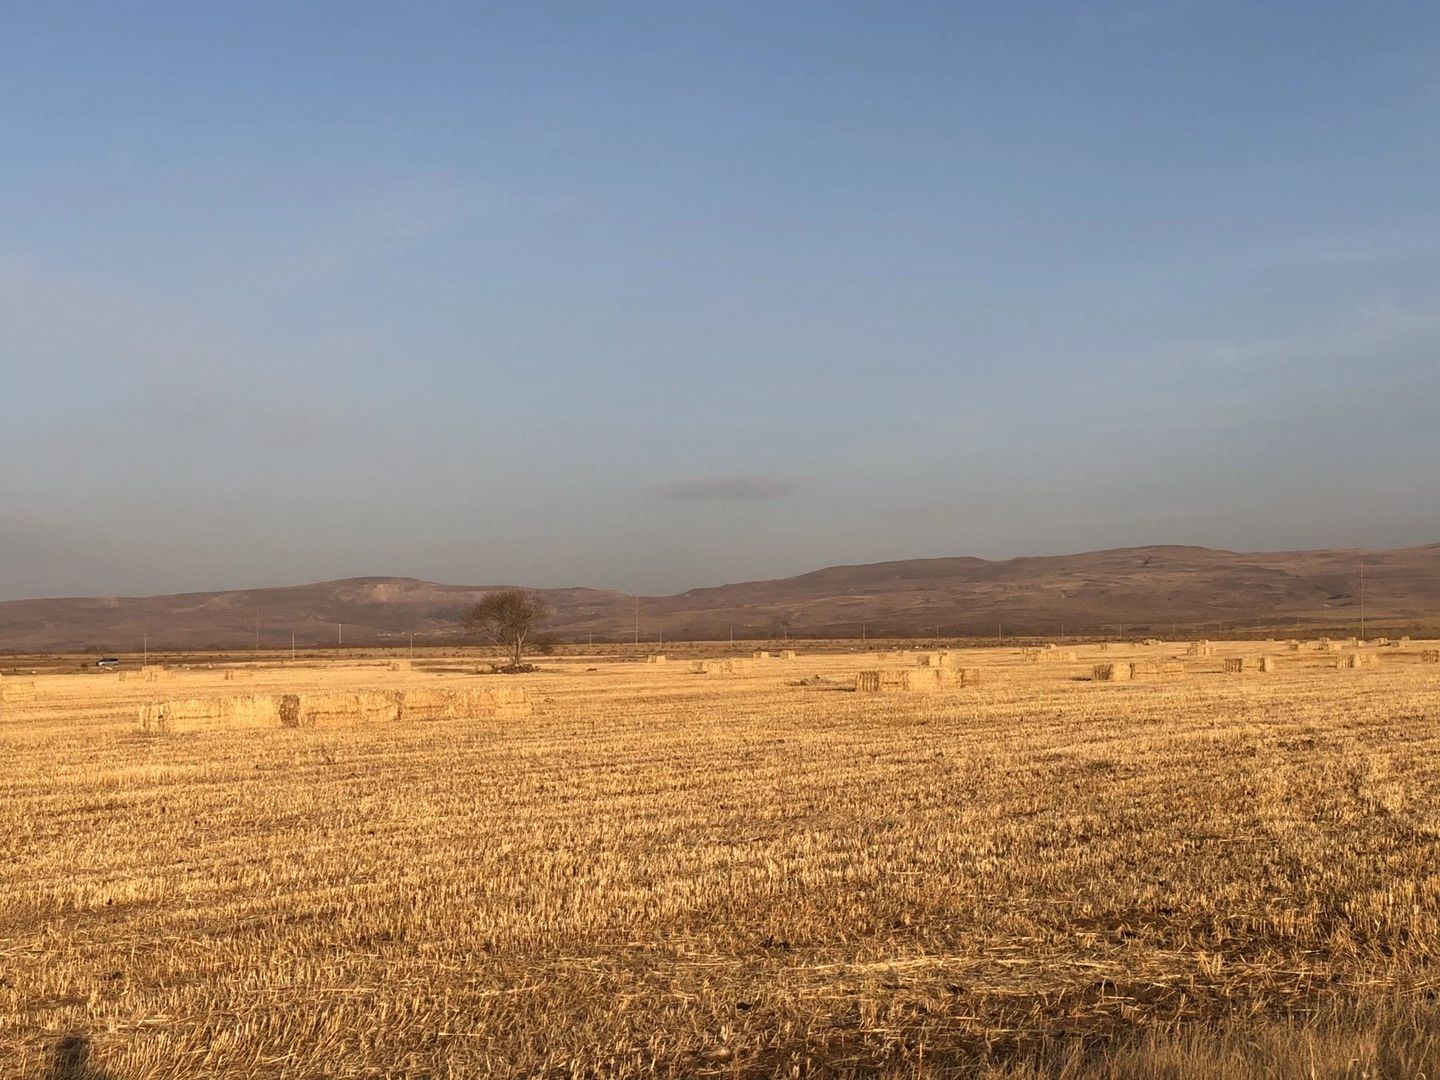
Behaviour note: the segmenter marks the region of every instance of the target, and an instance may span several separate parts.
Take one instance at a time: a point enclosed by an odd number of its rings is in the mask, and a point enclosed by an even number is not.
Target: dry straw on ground
[[[119,673],[120,681],[156,682],[170,680],[173,676],[172,672],[158,665],[146,665],[132,671],[123,671]]]
[[[532,715],[318,727],[209,727],[202,737],[137,737],[134,712],[153,689],[86,674],[37,677],[40,703],[0,722],[0,1074],[20,1080],[277,1080],[282,1077],[823,1078],[1074,1080],[1440,1076],[1440,742],[1434,665],[1393,661],[1346,680],[1300,657],[1261,679],[1207,677],[1219,663],[1192,664],[1197,678],[1113,687],[997,649],[962,652],[985,683],[933,693],[848,694],[855,654],[816,655],[734,680],[686,679],[642,665],[556,658],[524,677],[386,675],[395,692],[515,688],[546,704]],[[374,692],[377,668],[265,670],[264,689],[301,696]],[[219,670],[186,674],[181,700],[226,696]],[[1153,660],[1115,644],[1105,660]]]

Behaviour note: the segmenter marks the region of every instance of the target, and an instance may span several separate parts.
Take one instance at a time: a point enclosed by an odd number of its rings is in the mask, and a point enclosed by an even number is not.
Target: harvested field
[[[1312,652],[1293,655],[1264,679],[1224,679],[1214,659],[1172,679],[1097,685],[1072,667],[1028,664],[1013,650],[966,650],[947,668],[904,668],[914,678],[951,670],[957,682],[922,693],[842,693],[865,658],[837,653],[695,679],[680,665],[547,661],[534,675],[477,677],[361,668],[259,669],[241,697],[219,671],[177,673],[167,732],[137,732],[136,715],[155,689],[100,675],[37,675],[34,701],[0,715],[0,1071],[23,1080],[179,1080],[192,1077],[945,1076],[1407,1076],[1436,1074],[1440,938],[1440,672],[1415,650],[1353,678]],[[368,709],[368,694],[397,704],[397,721],[287,727],[260,705],[174,704],[271,700]],[[1106,664],[1155,663],[1132,646],[1111,645]],[[61,1046],[79,1046],[88,1071],[57,1071]],[[493,714],[440,705],[491,694]],[[409,723],[429,701],[439,723]],[[1244,654],[1245,643],[1214,643],[1220,655]]]

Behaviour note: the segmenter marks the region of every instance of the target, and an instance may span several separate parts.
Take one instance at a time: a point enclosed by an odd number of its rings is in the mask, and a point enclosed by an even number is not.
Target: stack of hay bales
[[[787,649],[780,652],[779,657],[782,661],[792,661],[796,659],[796,651]]]
[[[400,700],[403,695],[394,692],[374,691],[309,693],[279,695],[281,725],[287,727],[345,727],[363,723],[392,722],[400,719]]]
[[[858,672],[856,678],[856,691],[866,693],[907,692],[926,692],[957,685],[965,685],[963,673],[944,667],[927,667],[896,670],[871,670]]]
[[[1111,682],[1130,681],[1132,677],[1132,666],[1128,663],[1105,663],[1092,666],[1092,680],[1099,682]]]
[[[225,681],[247,680],[253,678],[253,672],[244,670],[227,670],[223,676]]]
[[[1162,678],[1171,678],[1183,676],[1185,673],[1185,668],[1183,662],[1176,660],[1168,660],[1162,662],[1160,666],[1160,673]]]
[[[1326,640],[1322,640],[1318,647],[1320,651],[1331,652],[1337,652],[1341,651],[1341,645],[1337,642],[1333,642]]]
[[[1143,640],[1143,645],[1152,647],[1159,646],[1163,644],[1162,640],[1157,638],[1147,638]]]
[[[763,650],[755,650],[752,654],[752,660],[765,660],[770,659],[770,652]]]
[[[916,661],[918,666],[928,668],[938,668],[943,666],[947,662],[948,654],[941,652],[923,652],[916,655]]]
[[[1045,653],[1045,658],[1051,662],[1072,663],[1077,661],[1077,653],[1073,650],[1057,650]]]
[[[1426,649],[1421,652],[1419,660],[1423,663],[1433,663],[1440,664],[1440,650],[1434,649]]]
[[[1302,645],[1297,641],[1291,641],[1287,643],[1289,651],[1300,651]]]
[[[534,709],[524,688],[516,685],[499,684],[485,689],[448,689],[410,690],[398,695],[399,719],[406,721],[428,721],[529,715]]]
[[[36,693],[34,680],[18,680],[11,676],[0,680],[0,704],[12,707],[19,705],[32,703],[35,699]]]
[[[142,731],[167,734],[225,728],[323,728],[411,720],[420,721],[530,715],[533,707],[523,686],[499,685],[483,689],[422,689],[405,692],[367,691],[308,694],[259,695],[158,701],[146,703],[139,711]]]
[[[748,671],[753,667],[754,661],[750,659],[725,659],[721,660],[712,659],[693,662],[692,670],[696,674],[718,674],[729,675]]]
[[[1271,673],[1277,670],[1278,664],[1275,658],[1268,656],[1261,656],[1256,665],[1257,670],[1264,673]]]
[[[1356,669],[1367,666],[1373,666],[1379,658],[1374,654],[1356,652],[1345,655],[1338,662],[1339,666],[1350,669]]]
[[[396,672],[413,670],[413,661],[406,659],[403,660],[393,660],[388,663],[388,670]]]
[[[1163,673],[1161,664],[1156,661],[1137,661],[1130,664],[1132,682],[1136,681],[1160,678]]]
[[[1191,657],[1210,657],[1213,653],[1213,648],[1208,640],[1201,640],[1190,643],[1187,649],[1187,655]]]
[[[220,728],[258,728],[277,727],[282,725],[281,701],[278,697],[261,695],[202,699],[179,699],[145,703],[140,710],[141,731],[159,734],[185,733]]]
[[[888,671],[874,670],[863,670],[856,673],[856,692],[867,693],[877,693],[889,691],[909,689],[908,672],[903,683],[898,677],[901,673]]]
[[[664,654],[653,654],[647,656],[646,661],[647,664],[663,664],[667,663],[667,656]]]
[[[1223,659],[1223,671],[1228,674],[1242,673],[1245,669],[1245,663],[1243,658],[1232,657]]]

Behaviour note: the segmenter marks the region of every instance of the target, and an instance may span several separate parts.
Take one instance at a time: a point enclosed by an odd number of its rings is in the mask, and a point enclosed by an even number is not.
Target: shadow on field
[[[90,1057],[90,1040],[82,1035],[71,1034],[60,1039],[54,1052],[50,1071],[44,1080],[111,1080],[111,1075],[101,1067],[92,1063]]]

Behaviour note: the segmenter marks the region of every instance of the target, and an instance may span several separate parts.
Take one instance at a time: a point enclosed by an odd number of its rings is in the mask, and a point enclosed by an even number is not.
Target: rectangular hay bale
[[[283,726],[281,699],[267,695],[247,695],[243,696],[162,700],[146,702],[140,707],[139,718],[141,731],[158,734],[174,734],[220,729],[270,728]]]

